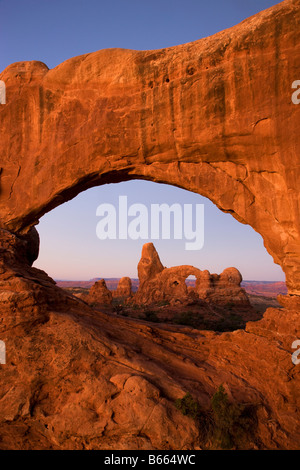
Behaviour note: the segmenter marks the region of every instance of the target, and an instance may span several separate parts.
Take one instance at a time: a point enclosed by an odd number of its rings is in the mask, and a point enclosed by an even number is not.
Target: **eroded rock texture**
[[[0,209],[1,217],[0,250],[0,339],[6,343],[7,365],[0,365],[0,449],[26,448],[193,449],[199,448],[199,434],[194,422],[174,409],[174,400],[190,391],[205,408],[219,384],[224,383],[232,399],[259,404],[259,414],[255,442],[248,443],[251,448],[300,448],[299,409],[300,366],[291,362],[292,343],[300,337],[299,316],[300,305],[299,162],[299,107],[291,102],[292,82],[299,79],[300,47],[300,0],[287,0],[230,29],[190,44],[154,51],[104,50],[70,59],[51,70],[41,62],[20,62],[9,66],[0,75],[6,86],[8,104],[0,105]],[[286,274],[290,296],[280,298],[284,309],[269,308],[261,321],[247,324],[246,330],[226,333],[203,332],[189,328],[156,326],[93,311],[87,304],[63,292],[44,272],[30,267],[38,252],[38,240],[33,227],[43,214],[89,187],[137,178],[176,185],[208,197],[222,210],[230,213],[240,222],[249,224],[262,235],[266,248]]]
[[[292,103],[292,83],[298,79],[300,56],[299,0],[286,1],[216,35],[185,45],[154,51],[136,51],[117,49],[102,50],[70,59],[51,70],[41,62],[21,62],[10,65],[0,75],[6,86],[7,104],[0,106],[1,194],[0,198],[1,226],[13,232],[26,232],[47,211],[94,185],[137,178],[172,184],[207,196],[222,210],[230,213],[241,222],[249,224],[262,235],[266,248],[286,274],[290,294],[300,294],[299,163],[299,119],[300,107]]]
[[[212,303],[223,304],[232,303],[236,305],[245,306],[249,305],[249,300],[245,290],[240,285],[242,281],[242,277],[239,271],[233,267],[225,269],[220,275],[216,274],[210,274],[207,270],[199,272],[196,282],[195,291],[199,297],[199,298]]]
[[[207,270],[203,271],[195,267],[186,265],[168,268],[163,267],[158,254],[152,242],[148,243],[143,246],[141,258],[138,265],[139,284],[139,288],[132,300],[135,303],[148,305],[165,301],[173,303],[185,303],[195,299],[200,299],[210,303],[225,305],[229,303],[242,306],[250,306],[248,297],[245,291],[240,285],[242,281],[242,277],[239,271],[233,267],[225,269],[221,275],[211,274]],[[194,289],[188,289],[187,285],[185,281],[190,276],[195,276],[196,280]]]
[[[130,278],[128,277],[122,277],[119,282],[116,290],[112,292],[113,297],[120,299],[127,300],[131,298],[132,294],[132,283]]]
[[[107,288],[106,283],[104,279],[103,279],[96,281],[94,285],[90,288],[89,294],[87,295],[86,299],[89,303],[93,303],[101,305],[111,305],[112,301],[112,295],[111,291]]]

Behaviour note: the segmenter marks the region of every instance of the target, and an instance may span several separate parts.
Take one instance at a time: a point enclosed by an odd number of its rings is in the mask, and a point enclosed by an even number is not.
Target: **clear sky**
[[[13,62],[27,60],[40,60],[52,68],[71,57],[105,48],[117,47],[141,50],[162,48],[185,43],[205,37],[232,26],[252,15],[279,2],[270,0],[154,0],[150,1],[138,0],[0,0],[0,71]],[[152,240],[99,240],[96,235],[96,226],[99,219],[96,215],[97,205],[104,203],[114,204],[118,208],[118,195],[127,195],[129,204],[142,203],[148,206],[152,203],[204,204],[204,247],[198,251],[185,251],[184,240],[159,240],[153,241],[165,266],[188,264],[219,273],[226,267],[236,266],[246,280],[285,280],[281,268],[275,264],[264,248],[262,238],[251,227],[240,224],[231,215],[222,213],[208,200],[200,196],[174,187],[141,181],[133,181],[93,188],[79,195],[73,200],[45,215],[37,226],[41,239],[40,257],[34,265],[43,269],[56,279],[89,279],[95,277],[118,277],[126,275],[137,277],[136,267],[143,243]]]

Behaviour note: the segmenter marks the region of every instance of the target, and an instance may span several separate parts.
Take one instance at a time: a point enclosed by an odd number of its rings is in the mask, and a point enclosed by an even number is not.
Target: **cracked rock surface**
[[[249,448],[298,449],[300,444],[299,415],[300,366],[291,363],[292,343],[300,337],[300,309],[299,138],[299,109],[291,100],[291,85],[300,69],[300,0],[287,0],[229,29],[193,43],[155,51],[135,51],[116,49],[95,52],[70,59],[51,70],[40,61],[18,62],[7,67],[0,75],[6,86],[6,105],[0,105],[0,229],[0,339],[6,343],[7,363],[0,366],[0,449],[199,449],[199,430],[193,421],[175,409],[174,400],[190,392],[204,407],[208,407],[212,395],[222,382],[232,400],[258,404],[256,442],[248,442]],[[280,297],[283,309],[269,308],[261,321],[247,323],[245,330],[226,333],[205,332],[182,326],[158,325],[95,311],[85,303],[61,290],[45,272],[31,267],[38,254],[38,238],[34,227],[42,215],[92,186],[135,178],[175,185],[208,197],[222,210],[230,213],[240,222],[249,224],[262,235],[266,248],[286,274],[289,295]]]
[[[292,84],[298,73],[300,58],[299,0],[286,0],[229,29],[192,43],[154,51],[136,51],[120,49],[102,50],[69,59],[51,70],[44,64],[36,61],[20,62],[8,66],[0,75],[6,86],[7,103],[0,106],[1,154],[0,197],[1,227],[15,233],[25,233],[48,211],[92,186],[138,178],[175,185],[208,197],[223,211],[231,213],[237,220],[250,225],[263,236],[266,249],[285,272],[289,294],[300,295],[299,150],[299,107],[292,103]]]

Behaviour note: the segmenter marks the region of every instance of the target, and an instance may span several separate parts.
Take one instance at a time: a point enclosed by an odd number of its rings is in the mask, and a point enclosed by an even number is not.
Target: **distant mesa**
[[[90,303],[95,303],[99,305],[111,305],[114,298],[131,304],[146,305],[152,305],[167,301],[170,305],[183,304],[187,304],[194,300],[199,300],[218,305],[232,304],[236,306],[246,307],[251,306],[246,291],[241,287],[242,277],[240,273],[236,268],[232,267],[225,269],[220,275],[216,274],[212,274],[207,270],[202,271],[195,267],[188,265],[168,268],[163,266],[153,243],[147,243],[143,245],[141,257],[138,266],[139,287],[136,293],[132,293],[132,285],[130,277],[124,277],[120,279],[117,289],[112,292],[108,289],[104,280],[97,281],[91,288],[86,300]],[[187,286],[186,279],[192,275],[196,277],[195,286]]]

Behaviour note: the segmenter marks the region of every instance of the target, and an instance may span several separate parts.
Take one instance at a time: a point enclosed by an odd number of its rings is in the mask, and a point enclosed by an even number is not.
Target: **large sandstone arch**
[[[139,178],[175,185],[201,194],[209,198],[223,211],[230,213],[241,222],[249,224],[262,235],[266,248],[285,272],[289,294],[300,294],[299,161],[299,125],[300,107],[292,103],[292,83],[299,78],[300,48],[300,0],[287,0],[245,21],[239,25],[208,38],[184,45],[155,51],[136,51],[117,49],[104,50],[70,59],[50,71],[42,62],[21,62],[10,65],[0,75],[6,86],[7,104],[0,107],[1,142],[0,205],[2,229],[23,236],[48,211],[90,187],[101,184]]]

